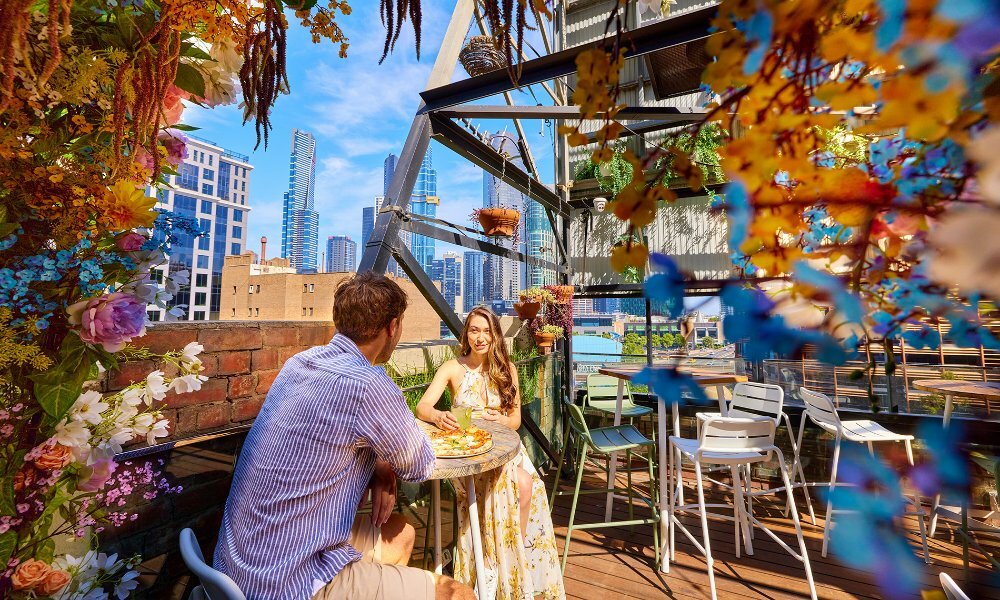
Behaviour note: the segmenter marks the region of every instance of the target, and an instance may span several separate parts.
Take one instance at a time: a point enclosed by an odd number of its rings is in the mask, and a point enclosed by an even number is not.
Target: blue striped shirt
[[[337,575],[347,564],[360,558],[359,552],[347,543],[359,503],[373,476],[376,457],[386,460],[401,479],[421,482],[431,475],[435,458],[427,437],[419,429],[398,388],[381,367],[373,367],[349,338],[337,334],[328,345],[310,349],[290,358],[278,375],[248,435],[235,469],[214,557],[214,568],[230,576],[249,599],[306,599]]]

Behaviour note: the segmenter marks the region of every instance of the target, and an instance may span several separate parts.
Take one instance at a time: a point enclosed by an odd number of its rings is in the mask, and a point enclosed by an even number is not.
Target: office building
[[[462,259],[456,252],[445,252],[441,259],[435,259],[432,264],[431,279],[441,283],[441,292],[450,305],[458,312],[462,310]]]
[[[357,243],[348,236],[329,236],[327,241],[326,250],[326,259],[325,272],[329,273],[352,272],[356,271],[357,259]]]
[[[621,298],[594,298],[594,312],[598,314],[613,314],[621,312]]]
[[[383,195],[387,196],[393,175],[399,158],[394,154],[390,153],[384,162],[383,174],[384,180],[383,191]]]
[[[518,261],[490,254],[485,260],[484,273],[485,286],[484,293],[484,302],[501,310],[502,305],[508,307],[518,299],[518,291],[524,287],[525,275],[524,265]],[[483,208],[502,207],[518,210],[522,214],[518,226],[520,230],[520,240],[515,249],[524,252],[524,216],[525,196],[499,178],[484,172],[483,187]],[[519,157],[519,150],[516,141],[504,132],[491,137],[491,144],[501,152],[511,156]],[[511,244],[508,239],[500,243],[508,248]],[[519,158],[512,162],[521,166]]]
[[[471,251],[463,253],[463,276],[462,295],[463,301],[462,312],[467,313],[477,306],[484,303],[485,299],[484,270],[486,254],[478,251]]]
[[[554,263],[558,262],[558,251],[556,247],[555,238],[543,206],[535,200],[524,197],[524,239],[525,253],[529,256]],[[524,287],[540,287],[557,283],[556,272],[552,269],[530,265],[525,265],[525,282]]]
[[[170,186],[148,190],[158,201],[157,207],[198,220],[204,235],[197,237],[176,231],[177,241],[171,245],[167,266],[154,269],[154,278],[184,270],[189,272],[190,284],[182,286],[169,305],[185,307],[180,320],[214,320],[219,318],[221,285],[224,256],[242,253],[246,248],[247,224],[249,216],[249,176],[252,169],[248,156],[225,149],[207,140],[188,135],[187,148],[188,155],[177,168],[178,175],[166,175]],[[164,309],[151,306],[147,313],[151,321],[164,321]]]
[[[437,171],[433,168],[432,157],[432,151],[429,147],[420,168],[411,196],[409,209],[409,213],[435,218],[439,200],[437,194]],[[430,272],[435,254],[435,239],[420,235],[412,235],[408,247],[418,263],[425,272]]]
[[[318,214],[314,209],[316,142],[312,134],[298,129],[292,129],[289,181],[289,190],[284,194],[281,255],[289,260],[291,266],[303,273],[315,273],[318,266]]]

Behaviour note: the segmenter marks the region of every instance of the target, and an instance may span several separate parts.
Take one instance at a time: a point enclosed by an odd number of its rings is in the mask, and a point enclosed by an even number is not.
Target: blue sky
[[[338,46],[331,43],[314,44],[306,32],[290,14],[287,60],[291,94],[280,97],[272,115],[273,128],[268,149],[253,150],[255,135],[252,123],[243,126],[241,112],[235,105],[208,110],[189,106],[182,121],[201,129],[193,133],[232,150],[250,155],[252,165],[248,248],[258,252],[260,236],[268,236],[270,257],[280,250],[282,194],[287,191],[291,129],[297,128],[312,132],[317,138],[316,208],[320,216],[320,249],[329,235],[345,235],[360,240],[362,207],[372,205],[375,196],[382,194],[382,164],[388,152],[399,154],[431,69],[454,5],[450,0],[423,1],[422,54],[418,61],[415,55],[412,30],[408,23],[392,54],[379,66],[385,30],[378,17],[378,2],[354,2],[352,15],[339,17],[339,22],[350,39],[347,59],[338,58]],[[432,141],[434,165],[438,172],[439,218],[465,223],[472,209],[482,204],[482,170]],[[543,180],[549,184],[553,180],[551,129],[538,120],[523,123]],[[522,104],[537,104],[531,95],[517,92],[515,101]],[[503,129],[504,122],[483,122],[484,128]],[[454,79],[468,77],[461,66],[456,66]],[[482,101],[484,104],[504,104],[502,96]],[[453,248],[438,241],[437,254]],[[549,103],[544,91],[538,88],[538,101]]]

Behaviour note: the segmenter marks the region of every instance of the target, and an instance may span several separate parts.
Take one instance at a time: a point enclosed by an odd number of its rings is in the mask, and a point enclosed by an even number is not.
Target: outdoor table
[[[725,385],[748,381],[747,377],[743,375],[691,370],[686,372],[692,376],[696,382],[703,386],[715,386],[721,413],[726,415],[727,409],[724,393]],[[647,365],[625,365],[598,368],[598,373],[619,379],[618,383],[614,423],[615,427],[621,424],[621,413],[625,382],[630,380]],[[667,451],[666,416],[663,410],[663,402],[657,402],[657,451],[660,482],[667,481]],[[680,421],[677,401],[671,401],[673,435],[680,436]],[[616,475],[617,451],[610,455],[609,487],[613,487]],[[660,484],[660,513],[666,513],[669,492]],[[609,521],[611,517],[614,494],[609,491],[606,503],[605,521]],[[666,566],[666,561],[661,561],[661,570]],[[661,520],[661,533],[664,525]]]
[[[934,379],[922,379],[913,381],[912,385],[918,389],[943,394],[945,398],[945,404],[943,416],[943,427],[949,427],[953,405],[953,398],[956,396],[976,398],[985,400],[989,415],[989,400],[1000,400],[1000,383],[996,382],[963,381],[959,380]],[[931,522],[928,535],[933,536],[936,530],[938,516],[942,509],[940,505],[940,495],[936,495],[934,499],[931,514]],[[962,531],[967,531],[967,521],[968,503],[963,499],[960,512],[962,521]]]
[[[437,458],[434,470],[430,478],[432,488],[434,555],[435,573],[442,574],[444,563],[441,546],[440,489],[440,480],[445,479],[463,479],[468,496],[469,520],[472,533],[474,559],[476,567],[478,593],[482,594],[485,589],[485,569],[474,479],[476,475],[501,467],[516,457],[520,451],[521,440],[518,433],[508,427],[483,419],[473,419],[474,425],[491,433],[493,437],[493,447],[489,452],[476,456],[464,458]],[[433,425],[419,422],[426,429],[434,429]]]

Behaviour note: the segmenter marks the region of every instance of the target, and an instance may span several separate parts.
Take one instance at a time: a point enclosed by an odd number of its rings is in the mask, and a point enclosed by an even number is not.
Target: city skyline
[[[330,273],[355,271],[357,262],[357,243],[348,236],[342,236],[334,235],[327,238],[325,254],[326,258],[324,268],[324,272]]]
[[[304,273],[316,272],[318,265],[319,223],[319,213],[314,210],[315,196],[316,140],[311,133],[298,129],[292,129],[291,141],[290,164],[288,177],[289,187],[284,196],[282,232],[281,257],[289,259],[292,267]]]

